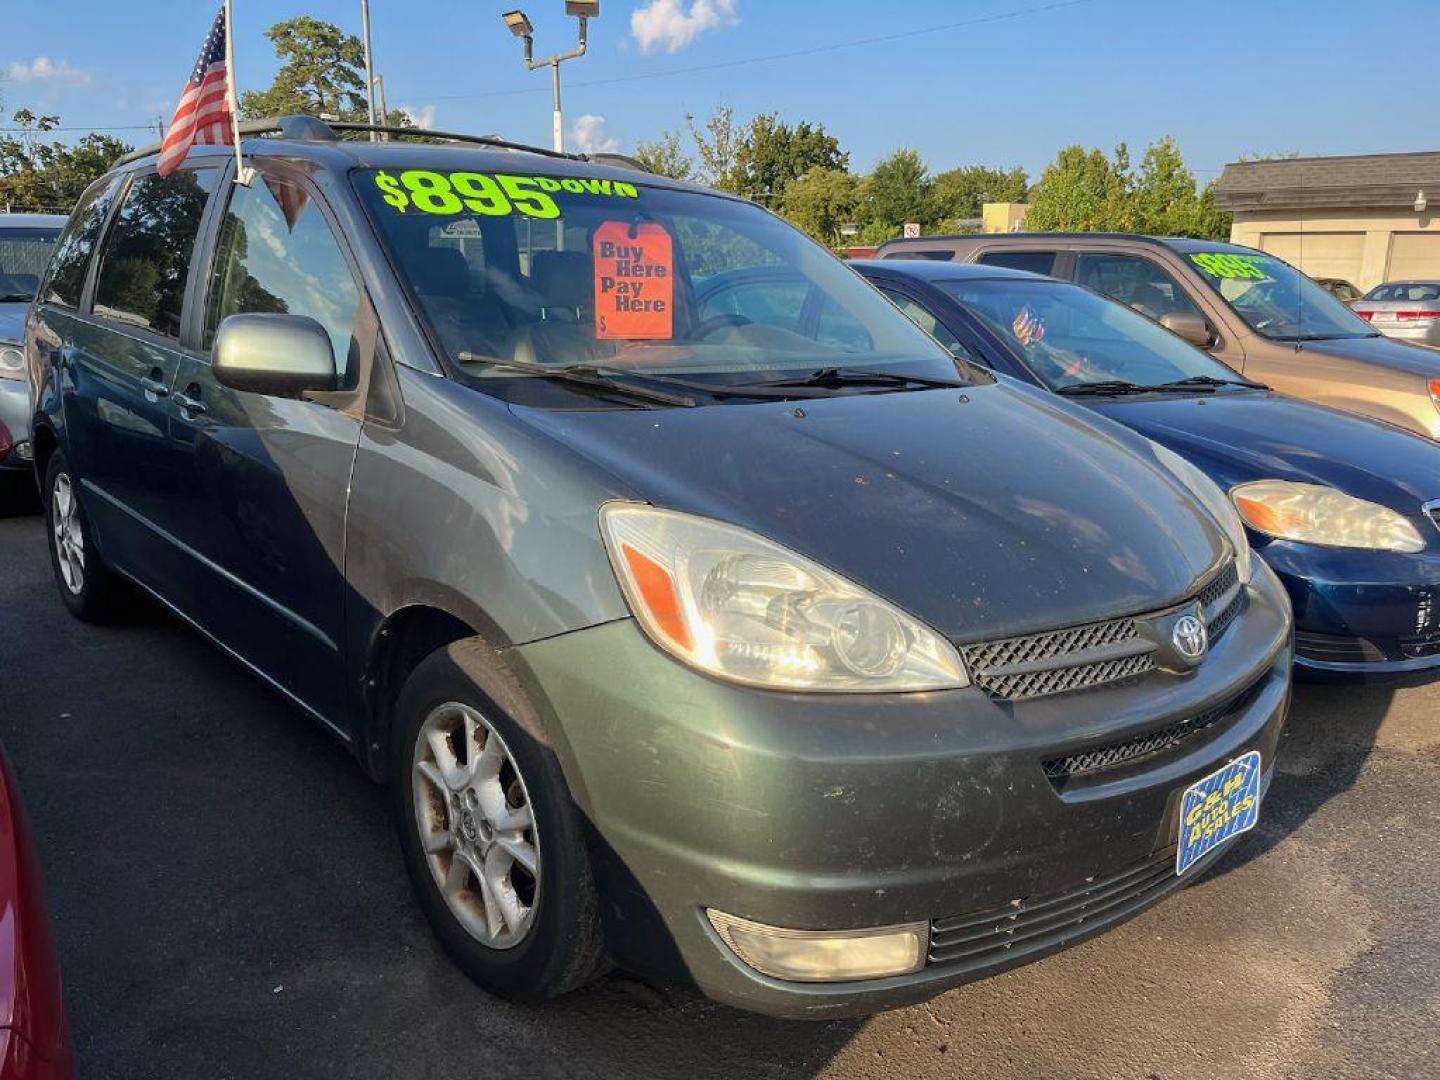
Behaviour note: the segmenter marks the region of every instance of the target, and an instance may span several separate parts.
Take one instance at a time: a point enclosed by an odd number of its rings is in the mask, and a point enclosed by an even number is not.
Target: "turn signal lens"
[[[899,692],[961,688],[969,681],[958,652],[947,640],[904,612],[806,558],[748,531],[701,517],[630,503],[611,503],[601,510],[601,528],[618,578],[632,611],[652,640],[680,659],[710,674],[751,685],[782,689],[834,692]]]
[[[1435,379],[1431,379],[1428,384],[1430,394],[1432,398],[1432,402],[1436,405],[1437,410],[1440,410],[1440,378]]]
[[[1231,498],[1246,523],[1254,530],[1275,537],[1320,545],[1414,553],[1424,550],[1425,543],[1419,532],[1407,518],[1392,509],[1360,499],[1326,486],[1272,479],[1242,484],[1232,489]]]
[[[871,929],[842,931],[810,931],[779,928],[746,920],[709,908],[706,915],[721,938],[742,961],[759,972],[779,979],[804,982],[828,982],[851,981],[907,974],[923,967],[928,940],[929,925],[923,922]]]

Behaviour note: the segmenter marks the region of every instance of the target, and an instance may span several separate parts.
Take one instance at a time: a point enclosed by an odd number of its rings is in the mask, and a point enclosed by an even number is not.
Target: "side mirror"
[[[330,337],[318,321],[307,317],[284,314],[251,313],[232,315],[221,321],[213,344],[212,367],[216,380],[231,389],[280,397],[294,397],[305,391],[331,391],[337,388],[338,378]]]
[[[1211,328],[1203,317],[1190,313],[1167,313],[1160,318],[1160,324],[1187,342],[1199,348],[1208,348],[1214,343],[1215,337]]]

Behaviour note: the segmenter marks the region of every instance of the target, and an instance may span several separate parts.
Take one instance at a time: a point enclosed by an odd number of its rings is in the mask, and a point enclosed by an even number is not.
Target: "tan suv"
[[[929,259],[997,265],[1071,280],[1132,306],[1251,378],[1286,393],[1393,423],[1440,440],[1440,353],[1386,338],[1297,269],[1272,255],[1248,247],[1211,241],[1097,233],[1037,233],[927,237],[889,241],[877,253],[883,259]]]

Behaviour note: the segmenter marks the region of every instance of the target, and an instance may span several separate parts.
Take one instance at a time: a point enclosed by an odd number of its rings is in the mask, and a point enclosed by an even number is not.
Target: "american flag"
[[[181,164],[193,144],[233,144],[226,53],[227,26],[225,9],[222,5],[203,45],[162,144],[158,168],[160,175],[167,175]]]

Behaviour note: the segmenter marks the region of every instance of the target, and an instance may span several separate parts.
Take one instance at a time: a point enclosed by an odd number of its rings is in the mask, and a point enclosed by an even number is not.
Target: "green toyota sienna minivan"
[[[485,988],[519,1001],[552,998],[616,964],[751,1010],[826,1018],[901,1005],[1061,948],[1124,920],[1196,876],[1257,821],[1288,699],[1292,627],[1285,597],[1217,488],[1180,459],[1109,422],[955,360],[829,253],[757,205],[612,161],[547,153],[484,139],[354,141],[309,118],[249,124],[241,177],[225,148],[202,148],[163,178],[153,150],[132,154],[85,194],[63,234],[27,327],[35,447],[59,597],[79,619],[97,619],[138,585],[331,731],[390,792],[402,851],[419,903],[455,962]]]

